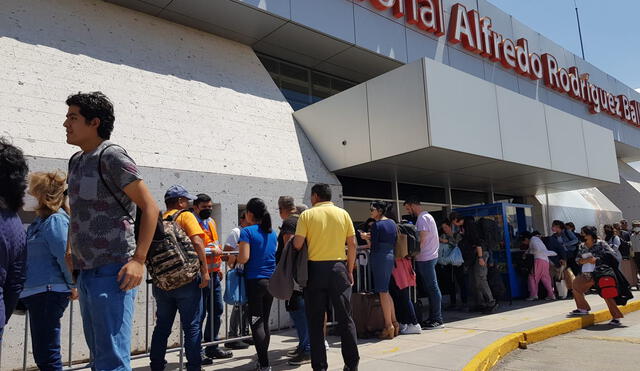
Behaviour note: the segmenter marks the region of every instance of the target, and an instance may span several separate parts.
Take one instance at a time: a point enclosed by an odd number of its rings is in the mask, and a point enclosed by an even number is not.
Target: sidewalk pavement
[[[445,329],[424,331],[419,335],[403,335],[391,340],[382,341],[375,339],[358,340],[361,360],[359,369],[364,371],[415,370],[460,370],[482,349],[496,340],[508,334],[552,323],[566,318],[566,314],[575,308],[574,300],[561,300],[552,302],[539,301],[533,302],[515,301],[513,305],[502,304],[497,313],[490,315],[476,315],[459,311],[445,311]],[[294,329],[272,333],[269,353],[273,370],[296,370],[305,371],[312,370],[310,365],[295,367],[287,365],[286,352],[298,345]],[[246,350],[234,350],[234,358],[226,360],[215,360],[214,365],[206,366],[204,370],[254,370],[256,361],[255,349],[251,347]],[[342,370],[343,364],[338,337],[329,336],[330,349],[327,353],[330,370]],[[602,299],[596,295],[588,295],[587,298],[594,311],[607,308]],[[149,370],[148,359],[139,359],[131,363],[135,371]],[[178,369],[178,353],[171,353],[166,356],[169,363],[166,370]]]

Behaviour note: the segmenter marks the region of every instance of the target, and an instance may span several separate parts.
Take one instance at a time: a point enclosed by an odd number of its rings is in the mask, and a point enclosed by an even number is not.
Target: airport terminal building
[[[334,186],[336,203],[343,204],[357,222],[366,219],[371,199],[384,199],[400,203],[408,194],[417,194],[438,219],[451,209],[494,203],[525,205],[526,228],[548,231],[552,219],[572,220],[577,225],[610,223],[621,218],[640,219],[640,174],[629,164],[640,159],[640,93],[560,46],[484,0],[7,0],[0,5],[0,132],[26,151],[32,171],[66,169],[68,158],[77,150],[64,142],[65,97],[75,92],[101,90],[114,101],[116,121],[112,140],[124,146],[136,161],[158,201],[170,185],[180,183],[193,192],[208,192],[215,201],[214,215],[224,236],[237,224],[238,210],[253,196],[263,197],[277,219],[276,200],[281,195],[293,195],[298,202],[308,203],[310,186],[320,181]],[[2,353],[2,370],[22,367],[23,322],[13,318],[6,330]],[[137,310],[134,346],[139,350],[145,347],[145,309]],[[74,359],[86,358],[80,326],[74,326]],[[144,289],[137,298],[144,303]]]

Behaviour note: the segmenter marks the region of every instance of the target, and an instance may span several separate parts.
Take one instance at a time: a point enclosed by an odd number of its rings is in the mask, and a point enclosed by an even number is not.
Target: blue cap
[[[182,197],[186,198],[190,200],[195,200],[197,197],[190,194],[183,186],[179,185],[172,185],[166,192],[164,198],[166,200]]]

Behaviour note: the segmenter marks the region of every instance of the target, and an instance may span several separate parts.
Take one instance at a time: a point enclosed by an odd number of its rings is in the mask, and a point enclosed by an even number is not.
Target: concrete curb
[[[591,314],[587,316],[571,318],[535,328],[507,335],[499,339],[483,349],[463,368],[463,371],[483,371],[490,370],[499,360],[503,358],[512,351],[518,348],[526,349],[527,345],[547,339],[556,336],[591,326],[595,323],[606,321],[612,319],[609,311],[605,309]],[[628,302],[625,306],[619,307],[624,314],[640,310],[640,300]]]

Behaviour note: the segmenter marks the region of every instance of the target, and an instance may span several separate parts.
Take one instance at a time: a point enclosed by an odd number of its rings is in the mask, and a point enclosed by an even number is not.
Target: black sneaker
[[[203,356],[201,361],[201,365],[205,366],[210,365],[212,365],[214,361],[210,358],[205,356]]]
[[[481,312],[484,314],[491,314],[496,312],[498,308],[499,304],[496,302],[491,306],[487,307]]]
[[[442,322],[436,321],[429,321],[421,328],[424,330],[432,330],[444,328],[444,324]]]
[[[249,348],[249,346],[247,343],[240,341],[236,341],[232,342],[226,343],[223,345],[227,348],[236,350],[240,350]]]
[[[288,364],[294,366],[298,366],[310,363],[311,361],[310,354],[300,353],[301,354],[297,354],[294,358],[291,358],[288,362]]]
[[[209,358],[216,359],[226,359],[231,358],[233,357],[233,353],[231,351],[225,350],[219,347],[218,347],[211,349],[207,349],[206,348],[205,353]]]
[[[285,354],[289,357],[294,358],[298,356],[299,354],[299,348],[295,348],[290,350]]]

